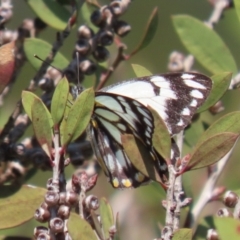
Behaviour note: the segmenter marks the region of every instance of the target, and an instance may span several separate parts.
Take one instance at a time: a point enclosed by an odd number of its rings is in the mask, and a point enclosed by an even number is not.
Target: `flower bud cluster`
[[[73,54],[73,60],[65,70],[65,74],[70,82],[76,82],[78,76],[77,72],[79,68],[79,79],[81,82],[84,78],[84,75],[91,75],[96,71],[97,67],[97,62],[102,62],[106,61],[109,57],[109,52],[106,46],[110,46],[113,43],[115,34],[116,34],[120,37],[124,37],[129,33],[131,29],[130,25],[123,21],[118,18],[123,15],[127,9],[131,1],[129,0],[114,0],[108,5],[103,6],[93,12],[91,16],[91,20],[92,24],[98,28],[98,32],[94,33],[93,29],[86,25],[82,25],[78,28],[77,37],[78,38],[76,42],[75,47]],[[79,59],[76,58],[76,52],[78,53]],[[92,60],[91,55],[95,61]]]
[[[34,216],[36,220],[42,223],[49,222],[49,229],[40,226],[35,229],[34,233],[35,239],[39,239],[39,235],[42,234],[49,235],[49,233],[57,235],[58,234],[65,234],[64,232],[65,220],[69,219],[71,208],[78,208],[79,204],[79,193],[84,189],[85,192],[89,191],[96,184],[97,176],[93,176],[89,177],[85,172],[83,172],[77,176],[78,175],[73,175],[72,180],[72,185],[70,190],[59,192],[58,190],[60,183],[58,180],[50,178],[47,182],[47,191],[45,195],[44,201],[41,205],[35,212]],[[84,214],[88,216],[92,210],[94,211],[99,208],[99,202],[97,197],[93,195],[89,195],[81,200]]]
[[[47,191],[45,195],[44,201],[41,205],[35,212],[34,216],[36,220],[42,223],[49,222],[49,229],[41,226],[37,227],[34,232],[35,239],[40,239],[41,234],[43,234],[51,239],[52,236],[49,235],[50,232],[55,235],[55,237],[59,234],[64,234],[65,220],[69,218],[70,214],[71,208],[76,207],[78,203],[78,195],[75,191],[58,192],[58,188],[60,184],[59,182],[50,178],[47,182]],[[59,239],[61,238],[56,238]]]

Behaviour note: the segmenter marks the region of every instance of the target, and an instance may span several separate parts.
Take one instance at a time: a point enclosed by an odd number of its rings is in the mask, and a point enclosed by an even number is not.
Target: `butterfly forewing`
[[[113,85],[102,90],[103,91],[129,97],[141,102],[144,106],[149,106],[156,110],[167,125],[170,134],[177,134],[189,124],[193,115],[209,95],[212,85],[212,81],[207,77],[201,74],[195,73],[168,73],[170,74],[154,75],[135,79],[125,82]]]
[[[152,115],[146,106],[149,106],[157,111],[160,116],[164,121],[171,135],[176,134],[185,128],[190,122],[193,115],[206,99],[210,92],[212,84],[211,80],[207,77],[201,74],[195,73],[169,73],[171,74],[156,75],[134,79],[107,87],[96,93],[94,112],[91,127],[92,142],[98,159],[104,166],[105,172],[114,187],[137,187],[149,179],[142,176],[132,164],[123,148],[121,140],[121,134],[127,133],[132,134],[142,142],[147,151],[151,152],[152,159],[148,160],[158,167],[159,174],[165,184],[168,176],[167,166],[164,160],[155,150],[152,145],[152,136],[154,129],[154,124]],[[177,148],[173,143],[172,152],[172,161],[179,157],[179,153]]]

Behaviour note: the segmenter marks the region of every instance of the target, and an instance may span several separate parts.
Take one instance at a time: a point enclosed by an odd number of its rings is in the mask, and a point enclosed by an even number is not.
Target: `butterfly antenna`
[[[62,74],[63,74],[63,71],[62,71],[49,63],[38,56],[39,55],[34,54],[34,57],[47,65],[50,66],[58,71]]]
[[[80,53],[76,52],[77,66],[77,86],[78,96],[83,90],[83,88],[80,83],[80,78],[79,65],[80,61],[79,58],[79,54]]]

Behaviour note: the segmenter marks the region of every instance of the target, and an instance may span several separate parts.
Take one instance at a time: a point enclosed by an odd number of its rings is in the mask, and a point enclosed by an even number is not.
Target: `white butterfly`
[[[196,111],[203,103],[209,95],[212,85],[211,79],[201,74],[195,73],[168,73],[170,74],[155,75],[138,78],[123,82],[107,87],[96,93],[94,114],[90,126],[92,144],[97,158],[103,168],[111,183],[116,188],[121,188],[136,187],[149,180],[133,166],[123,148],[121,140],[121,134],[128,133],[132,134],[143,142],[146,151],[150,151],[152,158],[148,160],[155,164],[163,183],[168,182],[168,175],[167,166],[163,158],[157,152],[152,145],[152,137],[154,129],[154,123],[152,115],[146,106],[149,106],[155,110],[164,121],[171,135],[177,134],[189,124],[193,115]],[[171,158],[175,159],[178,152],[173,146]]]

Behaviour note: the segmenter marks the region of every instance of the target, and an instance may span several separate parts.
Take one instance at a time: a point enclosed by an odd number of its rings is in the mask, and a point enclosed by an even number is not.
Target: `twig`
[[[169,171],[169,186],[167,192],[166,210],[165,227],[163,228],[162,235],[162,239],[164,240],[168,240],[172,238],[173,232],[179,229],[180,221],[180,210],[183,205],[182,202],[183,191],[182,190],[182,179],[181,175],[177,177],[176,176],[176,170],[173,165],[169,165],[168,167]],[[176,142],[180,152],[180,156],[181,158],[181,154],[183,145],[183,131],[182,131],[177,135],[176,140]]]
[[[212,29],[213,29],[214,25],[214,24],[218,23],[221,17],[223,12],[226,8],[230,6],[230,1],[228,0],[215,0],[213,4],[214,8],[212,13],[208,21],[205,22],[206,25]]]
[[[209,201],[211,200],[214,188],[216,183],[226,164],[229,159],[234,147],[216,164],[216,167],[214,172],[212,172],[212,173],[205,184],[200,196],[197,202],[194,206],[191,212],[191,217],[190,226],[193,230],[194,231],[196,230],[198,223],[197,221],[200,215],[202,210]]]
[[[173,225],[173,231],[177,230],[179,228],[180,224],[180,212],[182,205],[182,198],[183,194],[182,187],[182,177],[180,174],[176,179],[174,187],[174,198],[176,202],[176,207],[174,212]],[[180,158],[181,158],[183,146],[183,143],[184,131],[182,131],[177,135],[176,139],[176,143],[179,149],[180,153]]]

